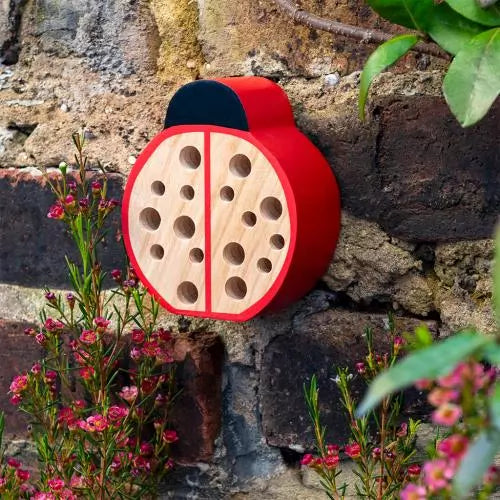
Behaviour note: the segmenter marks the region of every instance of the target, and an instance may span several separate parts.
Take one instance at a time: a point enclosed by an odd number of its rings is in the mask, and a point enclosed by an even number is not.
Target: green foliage
[[[500,27],[482,33],[472,38],[457,55],[451,64],[444,80],[443,87],[444,94],[450,108],[455,115],[464,126],[472,125],[481,119],[486,113],[500,93]]]
[[[417,350],[407,355],[404,359],[376,377],[371,385],[364,399],[358,407],[358,415],[363,415],[371,411],[385,398],[419,380],[432,380],[456,371],[460,364],[475,363],[478,367],[478,361],[487,360],[497,371],[500,366],[500,328],[495,335],[486,336],[472,331],[464,331],[430,346],[426,345],[427,336],[421,332],[415,336],[424,339],[420,349],[416,340]],[[500,384],[497,378],[494,385],[485,395],[486,404],[472,397],[473,385],[464,391],[471,396],[463,402],[464,418],[467,410],[476,413],[468,423],[470,436],[476,436],[473,444],[469,446],[454,476],[452,498],[466,498],[472,489],[480,485],[484,480],[485,474],[500,450]],[[497,326],[500,326],[500,231],[497,231],[496,238],[495,264],[493,273],[494,305],[497,317]],[[481,491],[486,495],[492,486],[486,483]]]
[[[377,48],[370,56],[365,66],[361,76],[359,103],[359,113],[362,120],[364,116],[364,110],[369,88],[374,77],[390,65],[394,63],[407,53],[409,49],[415,45],[418,41],[417,35],[402,35],[393,38]]]
[[[432,38],[443,50],[456,57],[451,63],[443,84],[443,92],[450,109],[463,127],[471,126],[482,119],[500,93],[500,25],[500,4],[483,8],[474,0],[447,0],[443,2],[434,2],[434,0],[367,0],[368,4],[379,14],[387,20],[418,32],[410,35],[400,35],[379,46],[368,60],[362,74],[359,101],[360,117],[364,118],[364,109],[369,88],[375,76],[394,63],[414,47],[417,42]]]
[[[378,376],[370,387],[367,394],[358,409],[358,414],[362,415],[374,408],[383,398],[392,393],[403,389],[422,379],[432,379],[448,374],[458,362],[473,354],[479,349],[492,342],[490,338],[479,335],[471,331],[465,331],[451,337],[440,343],[417,351],[409,355],[390,369]]]

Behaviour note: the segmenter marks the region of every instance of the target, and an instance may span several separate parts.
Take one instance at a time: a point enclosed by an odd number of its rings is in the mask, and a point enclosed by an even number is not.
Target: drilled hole
[[[142,226],[146,229],[150,231],[156,231],[159,227],[161,222],[161,218],[159,212],[153,208],[149,207],[142,210],[139,217],[140,222]]]
[[[221,188],[220,193],[220,198],[224,201],[229,202],[233,200],[234,198],[234,190],[229,186],[225,186]]]
[[[193,304],[197,301],[198,297],[198,292],[197,288],[193,283],[188,281],[184,281],[178,286],[177,291],[177,295],[180,301],[186,304]]]
[[[270,260],[266,258],[260,258],[257,263],[257,267],[260,271],[264,273],[268,273],[271,272],[272,268],[272,264]]]
[[[249,211],[247,211],[243,213],[242,217],[242,221],[244,225],[248,227],[252,227],[255,226],[257,220],[256,216],[253,212]]]
[[[247,288],[246,284],[244,280],[238,277],[232,277],[227,280],[225,287],[225,291],[228,296],[234,299],[241,300],[246,296],[247,292]]]
[[[238,177],[242,178],[246,177],[250,174],[251,170],[251,163],[248,157],[242,154],[234,155],[230,161],[229,168],[231,173]]]
[[[204,252],[199,248],[194,248],[190,251],[189,255],[190,261],[194,263],[201,263],[204,259]]]
[[[200,166],[201,162],[201,155],[199,151],[196,147],[190,146],[186,146],[181,150],[180,155],[180,162],[184,167],[192,169],[196,169]]]
[[[177,236],[184,239],[190,239],[194,235],[195,231],[195,223],[190,217],[186,216],[180,216],[175,220],[174,225],[174,231]]]
[[[165,192],[165,186],[163,182],[159,181],[154,181],[151,185],[151,189],[153,194],[160,196],[162,196]]]
[[[271,220],[275,220],[279,219],[282,214],[282,204],[277,198],[273,197],[266,197],[261,203],[260,208],[262,215],[266,218]]]
[[[162,246],[157,244],[154,244],[150,249],[150,253],[152,258],[157,260],[161,260],[163,258],[164,254],[164,250]]]
[[[271,236],[270,240],[270,244],[273,249],[280,250],[284,247],[285,243],[285,241],[282,235],[278,234],[275,234]]]
[[[181,189],[180,191],[180,195],[182,199],[187,200],[192,200],[194,197],[195,193],[193,187],[188,185],[184,185]]]
[[[224,247],[223,254],[224,259],[230,264],[235,265],[241,265],[245,258],[245,253],[243,247],[239,244],[235,242],[231,242]]]

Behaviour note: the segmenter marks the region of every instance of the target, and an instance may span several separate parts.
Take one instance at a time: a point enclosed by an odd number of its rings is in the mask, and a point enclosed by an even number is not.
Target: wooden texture
[[[211,133],[211,179],[212,275],[212,311],[239,314],[264,297],[281,271],[288,250],[290,238],[290,220],[284,191],[279,179],[271,164],[260,150],[250,143],[234,136],[218,133]],[[237,280],[227,283],[231,277],[238,277],[245,282],[247,290],[243,297],[235,298],[231,292]],[[224,255],[225,247],[230,254],[232,242],[242,246],[244,253],[244,261],[239,263],[239,252],[232,259],[230,255]],[[280,249],[272,248],[271,237],[277,234],[284,238],[284,247]],[[220,193],[228,186],[234,191],[234,200],[225,202]],[[247,211],[255,215],[255,225],[250,226],[244,222],[243,216]],[[278,217],[279,210],[272,211],[277,205],[273,200],[278,200],[281,207],[281,213]],[[247,176],[238,175],[238,168],[245,174],[250,164],[250,171]],[[234,157],[233,168],[229,167]],[[237,288],[235,292],[244,295]],[[259,259],[268,259],[268,263]]]

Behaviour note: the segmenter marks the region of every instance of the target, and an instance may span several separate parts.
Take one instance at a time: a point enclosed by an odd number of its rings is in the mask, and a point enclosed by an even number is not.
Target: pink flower
[[[20,467],[21,466],[21,462],[11,457],[7,459],[7,465],[11,467],[16,469]]]
[[[493,465],[488,468],[488,469],[484,476],[483,481],[485,484],[490,485],[498,485],[499,481],[499,468]]]
[[[310,465],[313,460],[313,455],[311,454],[305,454],[302,458],[300,464],[306,466]]]
[[[47,383],[50,383],[54,382],[57,378],[57,372],[56,372],[53,370],[47,370],[45,374],[45,379]]]
[[[115,280],[116,282],[120,282],[122,278],[122,274],[121,270],[117,269],[113,269],[111,272],[111,275],[114,281]]]
[[[162,435],[163,440],[167,443],[173,443],[179,440],[176,430],[165,430]]]
[[[56,498],[52,493],[46,492],[38,492],[33,497],[32,496],[33,500],[56,500]]]
[[[74,400],[73,403],[72,402],[74,408],[79,409],[84,409],[86,406],[86,404],[84,400]]]
[[[133,329],[131,335],[132,341],[135,343],[140,344],[144,342],[145,338],[145,334],[143,330],[139,329]]]
[[[469,442],[468,438],[460,434],[454,434],[439,442],[437,449],[440,454],[451,459],[460,460],[466,452],[468,447]]]
[[[152,357],[156,356],[157,351],[159,347],[159,343],[154,340],[147,340],[143,345],[142,349],[142,353],[146,356]]]
[[[338,455],[329,455],[324,458],[324,464],[329,470],[336,468],[340,460]]]
[[[141,350],[141,349],[137,347],[133,347],[130,352],[130,356],[132,360],[136,361],[140,359],[142,355]]]
[[[425,463],[423,468],[424,482],[428,487],[431,492],[436,492],[447,487],[451,478],[454,476],[454,468],[445,460],[441,459],[437,459],[432,461]]]
[[[27,375],[21,375],[14,377],[14,378],[10,385],[10,392],[14,394],[19,394],[25,390],[27,388],[28,384],[28,379]]]
[[[65,197],[64,204],[70,207],[74,207],[76,203],[75,197],[72,195],[70,194]]]
[[[358,374],[363,375],[365,372],[366,374],[366,367],[364,362],[359,362],[357,363],[356,363],[355,367]]]
[[[154,448],[152,444],[148,442],[145,442],[141,444],[140,449],[140,454],[147,457],[147,456],[151,456],[153,454]]]
[[[73,422],[76,418],[76,416],[72,408],[68,407],[64,407],[59,410],[57,420],[59,424],[64,424],[68,425],[68,424]]]
[[[156,358],[159,363],[173,363],[174,359],[170,352],[166,349],[158,348],[156,352]]]
[[[24,329],[24,334],[30,336],[35,336],[36,334],[36,330],[33,328],[28,328]]]
[[[57,302],[57,300],[56,295],[52,292],[47,292],[45,295],[45,299],[49,302],[53,304]]]
[[[111,422],[118,422],[122,420],[128,415],[129,411],[127,408],[119,406],[111,406],[108,411],[108,417]]]
[[[111,321],[104,319],[106,318],[100,317],[96,317],[94,320],[94,324],[95,324],[99,332],[103,332],[108,328],[111,323]]]
[[[400,500],[427,500],[426,490],[423,486],[419,486],[414,484],[409,484],[400,492]]]
[[[407,435],[408,431],[408,424],[405,422],[403,422],[400,427],[396,433],[396,436],[399,437],[404,437]]]
[[[79,426],[84,430],[90,432],[101,432],[105,430],[109,425],[109,423],[105,416],[99,415],[94,415],[89,417],[84,421],[83,420],[79,422]]]
[[[91,330],[83,330],[79,338],[80,341],[85,344],[90,345],[94,344],[97,340],[97,335],[95,331]]]
[[[94,196],[98,196],[100,194],[102,187],[101,183],[97,181],[93,181],[91,184],[91,189]]]
[[[136,386],[124,386],[120,392],[119,395],[121,398],[130,403],[131,403],[136,399],[138,394],[138,390]]]
[[[451,401],[455,401],[459,396],[459,392],[453,389],[446,388],[440,387],[436,387],[429,393],[427,399],[433,406],[438,407],[445,403],[447,403]]]
[[[36,375],[40,374],[41,370],[41,364],[37,362],[38,363],[33,364],[33,365],[30,371],[31,371],[32,374]]]
[[[61,491],[64,487],[65,485],[64,481],[60,478],[56,477],[56,478],[49,479],[47,483],[49,487],[52,491],[57,492]]]
[[[47,216],[48,218],[53,219],[60,220],[64,218],[64,210],[60,203],[57,203],[51,206],[50,207]]]
[[[450,403],[445,403],[435,410],[432,414],[432,418],[433,422],[439,425],[448,426],[453,426],[459,419],[462,415],[462,409],[458,405]]]
[[[166,329],[160,328],[159,328],[157,332],[158,336],[162,342],[168,342],[172,340],[172,336],[171,332],[164,330]]]
[[[85,482],[83,477],[78,475],[73,475],[70,481],[70,486],[73,488],[84,488],[85,486]]]
[[[22,397],[18,394],[14,394],[11,398],[10,401],[14,406],[18,406],[22,401]]]
[[[346,446],[344,450],[347,455],[352,459],[356,459],[360,457],[361,452],[361,448],[359,444],[357,443],[353,443],[351,444]]]
[[[79,370],[79,372],[80,376],[85,380],[90,380],[93,376],[95,372],[94,368],[90,367],[84,367]]]
[[[164,470],[169,470],[173,468],[175,464],[172,458],[169,458],[166,462],[164,468],[166,469]]]
[[[415,479],[419,477],[421,473],[421,466],[417,464],[411,464],[407,469],[407,473],[410,478]]]
[[[35,337],[36,341],[38,344],[43,346],[45,343],[47,338],[46,337],[43,333],[37,333]]]
[[[56,332],[63,329],[64,328],[64,324],[60,321],[59,320],[55,320],[52,318],[47,318],[47,319],[44,324],[45,329],[50,332]]]
[[[325,447],[327,448],[327,453],[330,455],[338,455],[340,450],[340,447],[337,445],[329,444]]]
[[[418,390],[427,390],[431,388],[432,386],[432,381],[428,379],[422,379],[417,381],[416,381],[414,385]]]
[[[70,292],[66,294],[66,299],[70,308],[73,309],[74,305],[76,300],[74,295],[72,295],[74,294]]]
[[[3,477],[0,477],[0,492],[3,492],[5,487],[7,483],[7,479]]]
[[[30,478],[30,474],[27,470],[19,469],[18,467],[15,474],[17,478],[20,482],[24,482],[28,480]]]

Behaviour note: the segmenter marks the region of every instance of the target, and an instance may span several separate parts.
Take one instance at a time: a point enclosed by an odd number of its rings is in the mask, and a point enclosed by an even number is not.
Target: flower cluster
[[[450,495],[451,482],[456,473],[461,461],[468,449],[471,439],[477,429],[486,423],[487,418],[486,398],[497,378],[497,374],[494,368],[487,368],[472,358],[471,360],[457,364],[449,374],[434,381],[428,380],[421,380],[416,383],[416,387],[421,390],[428,390],[427,400],[434,408],[431,417],[435,424],[445,427],[448,431],[444,438],[436,442],[435,456],[424,464],[419,484],[409,484],[401,493],[401,499],[406,500],[425,498],[441,494]],[[491,467],[483,481],[485,490],[488,491],[498,485],[499,475],[496,467]]]
[[[68,260],[69,278],[74,290],[64,295],[45,290],[46,305],[39,328],[27,328],[24,333],[44,348],[45,356],[26,372],[14,377],[10,386],[11,402],[32,418],[31,432],[39,452],[40,478],[35,488],[29,484],[29,474],[12,459],[3,464],[0,451],[0,496],[7,498],[53,499],[154,497],[159,480],[174,466],[170,450],[179,437],[169,424],[169,415],[175,389],[174,380],[173,334],[157,326],[159,305],[141,285],[133,268],[111,270],[111,278],[119,285],[108,292],[103,285],[107,277],[98,258],[99,243],[104,239],[106,217],[117,207],[118,201],[107,197],[107,177],[88,181],[85,166],[87,162],[82,153],[84,137],[77,133],[73,138],[77,149],[77,173],[74,179],[67,174],[68,165],[60,165],[60,176],[55,182],[53,177],[46,177],[57,199],[49,209],[48,218],[61,220],[66,224],[78,250],[80,260],[74,263]]]

